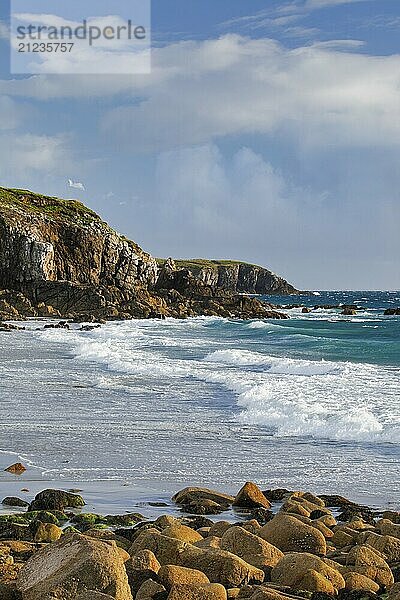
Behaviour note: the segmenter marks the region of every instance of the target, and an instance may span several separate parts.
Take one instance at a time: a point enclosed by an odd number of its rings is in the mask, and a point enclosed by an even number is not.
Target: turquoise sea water
[[[304,315],[300,309],[287,309],[290,319],[282,321],[265,320],[243,321],[213,318],[159,321],[155,320],[110,323],[94,331],[37,330],[41,325],[30,320],[26,331],[4,334],[0,339],[0,450],[14,452],[48,479],[56,481],[122,480],[132,485],[146,479],[162,489],[189,483],[233,489],[250,478],[265,486],[342,493],[362,501],[400,506],[400,317],[383,316],[384,309],[400,306],[400,292],[319,292],[309,296],[268,298],[272,303],[318,305],[357,304],[360,308],[356,316],[343,316],[340,309],[318,309]]]

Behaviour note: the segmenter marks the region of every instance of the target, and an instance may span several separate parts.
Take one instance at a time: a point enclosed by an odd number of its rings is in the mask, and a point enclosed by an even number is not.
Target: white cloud
[[[151,77],[137,79],[135,92],[143,98],[141,102],[112,109],[104,118],[102,128],[109,139],[115,138],[128,144],[132,152],[165,150],[176,147],[205,143],[226,136],[245,134],[276,134],[280,131],[299,140],[302,145],[339,147],[400,144],[400,56],[376,57],[354,52],[356,42],[346,43],[351,51],[342,50],[343,42],[318,45],[288,50],[271,40],[252,40],[235,35],[228,35],[216,40],[180,43],[154,52],[154,68]]]
[[[66,168],[72,168],[75,166],[73,162],[69,145],[69,140],[64,136],[53,136],[14,133],[0,134],[0,177],[3,181],[22,177],[27,178],[32,174],[44,174],[59,175],[64,172]]]
[[[0,97],[0,130],[12,130],[16,128],[23,120],[28,110],[23,107],[12,99],[4,95]]]
[[[133,222],[131,234],[138,232],[143,246],[159,256],[225,258],[246,260],[268,266],[303,288],[315,286],[325,289],[364,289],[392,287],[399,283],[396,259],[399,250],[398,221],[400,208],[395,191],[399,178],[393,167],[395,160],[376,160],[365,173],[365,162],[358,152],[348,156],[341,169],[336,163],[333,169],[339,181],[337,186],[326,188],[316,185],[314,189],[294,184],[289,174],[282,172],[250,148],[243,147],[228,159],[214,143],[162,153],[158,160],[154,187],[148,190],[147,202],[127,210],[120,224]],[[322,159],[321,163],[314,161],[304,168],[330,170],[329,159]],[[388,176],[386,182],[382,176],[387,170]]]
[[[318,9],[323,8],[340,5],[356,3],[361,2],[372,1],[370,0],[307,0],[305,5],[306,9]]]
[[[7,40],[9,39],[9,36],[10,34],[8,25],[3,21],[0,20],[0,39]]]

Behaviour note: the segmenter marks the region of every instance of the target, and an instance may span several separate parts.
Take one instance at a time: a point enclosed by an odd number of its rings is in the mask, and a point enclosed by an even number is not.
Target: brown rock
[[[385,555],[389,564],[393,563],[400,562],[400,539],[394,537],[389,535],[378,535],[374,533],[368,533],[365,542],[373,548]]]
[[[236,587],[251,582],[264,581],[264,572],[231,553],[223,550],[213,548],[203,549],[188,545],[182,553],[180,559],[183,566],[201,571],[206,574],[210,581],[214,583],[220,583],[227,587]]]
[[[257,508],[261,507],[269,509],[271,507],[271,503],[269,501],[264,495],[258,486],[252,482],[246,482],[245,484],[238,493],[234,500],[233,505],[238,507],[245,508]]]
[[[400,524],[400,511],[392,511],[388,510],[390,511],[385,511],[383,514],[383,519],[387,519],[391,521],[396,524]]]
[[[371,548],[365,545],[363,546],[356,546],[352,548],[347,556],[346,565],[356,572],[366,576],[376,582],[380,586],[389,586],[393,584],[394,580],[393,575],[389,566],[386,561]]]
[[[222,585],[216,584],[188,584],[184,585],[174,585],[171,590],[168,596],[168,600],[227,600],[227,594],[226,590]]]
[[[198,570],[174,565],[164,565],[159,572],[159,577],[165,588],[170,589],[175,585],[198,584],[209,584],[210,582],[208,578],[205,574]]]
[[[16,463],[6,468],[5,471],[14,474],[19,475],[23,474],[26,470],[26,469],[22,463]]]
[[[301,589],[300,585],[309,571],[314,571],[325,578],[329,582],[330,582],[335,590],[339,590],[345,588],[345,583],[342,575],[337,570],[333,568],[320,558],[312,554],[295,552],[286,554],[272,570],[271,575],[271,581],[278,584],[295,588]],[[315,576],[311,577],[315,580]],[[307,581],[311,581],[310,577]]]
[[[230,523],[227,521],[218,521],[211,526],[208,537],[216,536],[221,538],[226,531],[231,527],[232,527],[232,523]]]
[[[298,589],[302,590],[306,590],[312,592],[318,592],[325,593],[330,595],[334,595],[335,589],[332,583],[322,574],[317,571],[310,569],[305,573],[303,577],[298,584]]]
[[[368,577],[357,572],[349,572],[344,575],[345,582],[346,586],[346,590],[353,591],[364,591],[376,593],[379,591],[380,587],[377,583]]]
[[[154,529],[148,529],[139,535],[133,543],[129,551],[132,557],[142,550],[148,550],[152,551],[161,565],[170,564],[181,564],[181,556],[187,545],[185,542],[163,535],[158,531]]]
[[[60,600],[69,600],[84,592],[92,589],[101,592],[111,592],[114,600],[132,600],[132,597],[123,563],[115,546],[111,543],[105,543],[76,534],[66,534],[58,541],[40,550],[30,558],[20,571],[17,582],[17,588],[22,594],[23,600],[49,600],[56,597]]]
[[[160,592],[166,592],[165,588],[159,583],[151,579],[144,582],[136,593],[135,600],[151,600],[155,599]]]
[[[226,531],[221,540],[221,548],[230,552],[240,557],[248,563],[261,569],[275,566],[283,556],[283,552],[260,537],[245,530],[241,527],[235,526]]]
[[[354,543],[354,538],[346,532],[338,530],[340,531],[336,531],[331,539],[332,544],[337,548],[343,548],[348,546],[352,546]]]
[[[182,525],[180,523],[171,525],[163,530],[162,533],[163,535],[177,539],[185,542],[194,543],[203,539],[201,535],[194,530],[189,527]]]
[[[308,552],[319,555],[325,555],[327,550],[326,541],[322,533],[315,528],[300,521],[293,516],[283,513],[278,513],[272,520],[262,527],[259,533],[260,536],[274,546],[278,548],[283,552]]]
[[[154,553],[149,550],[142,550],[132,557],[131,562],[132,568],[140,570],[150,570],[154,572],[154,573],[158,573],[161,567],[161,566],[154,554]]]
[[[194,544],[196,547],[203,548],[221,548],[221,538],[214,536],[209,536],[209,537],[202,539],[204,540],[199,541]]]
[[[387,519],[382,519],[377,522],[376,527],[382,535],[388,535],[400,539],[400,524],[394,524],[391,520]]]
[[[175,494],[172,499],[175,503],[184,505],[193,502],[198,502],[204,500],[210,500],[218,504],[232,504],[234,500],[232,496],[218,492],[205,488],[187,487],[180,491]]]
[[[62,536],[62,532],[61,528],[53,524],[49,523],[40,523],[37,529],[33,540],[37,543],[41,542],[42,543],[48,543],[56,541]]]

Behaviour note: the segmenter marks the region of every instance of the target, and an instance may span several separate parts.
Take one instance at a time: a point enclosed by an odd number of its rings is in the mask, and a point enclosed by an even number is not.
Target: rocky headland
[[[176,263],[172,260],[158,261],[132,241],[117,233],[96,214],[78,201],[47,197],[27,191],[0,188],[0,320],[12,320],[29,317],[50,317],[91,321],[115,319],[170,317],[182,318],[203,315],[237,318],[288,318],[273,307],[257,299],[243,294],[279,293],[288,294],[296,292],[295,288],[268,270],[242,263],[212,263],[199,269],[196,263]]]
[[[247,600],[362,600],[400,600],[400,513],[395,511],[376,511],[337,495],[315,495],[311,493],[281,489],[261,490],[255,483],[247,482],[235,496],[203,488],[189,487],[178,492],[171,500],[183,510],[180,518],[166,514],[154,520],[146,520],[139,514],[101,515],[84,512],[85,499],[76,493],[50,489],[41,492],[29,503],[14,497],[3,498],[3,506],[18,512],[0,515],[0,599],[5,600],[224,600],[232,599]],[[230,520],[214,516],[229,512]]]

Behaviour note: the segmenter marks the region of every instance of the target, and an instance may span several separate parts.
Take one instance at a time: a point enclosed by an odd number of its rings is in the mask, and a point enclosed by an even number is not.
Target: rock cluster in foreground
[[[46,490],[37,495],[25,512],[15,515],[2,515],[0,519],[0,599],[5,600],[203,600],[289,600],[372,599],[400,600],[400,512],[390,511],[378,513],[338,496],[316,496],[310,493],[281,490],[262,491],[253,483],[247,482],[235,497],[204,488],[184,488],[172,498],[187,513],[178,519],[167,514],[150,523],[137,514],[104,516],[80,512],[85,500],[78,495],[54,490]],[[223,512],[233,507],[242,520],[236,523],[210,519],[208,515]],[[7,498],[2,502],[14,506],[22,506],[19,498]]]
[[[206,281],[196,277],[190,269],[178,267],[169,259],[160,267],[156,260],[132,241],[117,233],[96,214],[79,202],[43,196],[28,191],[0,188],[0,321],[32,317],[56,317],[86,320],[170,317],[181,318],[204,315],[238,318],[287,318],[271,307],[254,298],[240,296],[221,280]],[[271,274],[269,280],[264,272],[264,285],[269,281],[274,292],[295,290],[283,280]],[[245,280],[249,279],[249,292],[252,284],[247,273]],[[262,276],[257,270],[257,278]]]

